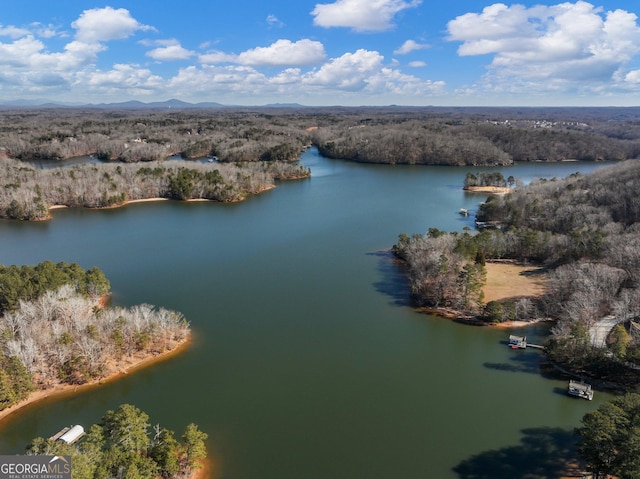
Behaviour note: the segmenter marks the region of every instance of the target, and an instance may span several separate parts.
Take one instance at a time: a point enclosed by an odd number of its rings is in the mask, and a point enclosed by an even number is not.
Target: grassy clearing
[[[507,262],[493,263],[486,262],[487,278],[485,286],[483,289],[485,302],[493,301],[508,298],[522,296],[536,297],[542,295],[545,291],[546,275],[541,268],[533,266],[525,266]]]

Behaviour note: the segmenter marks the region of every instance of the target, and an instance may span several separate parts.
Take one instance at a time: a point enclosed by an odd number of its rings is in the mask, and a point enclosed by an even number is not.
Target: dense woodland
[[[628,367],[628,363],[640,364],[640,350],[633,322],[625,321],[614,330],[607,349],[591,348],[588,330],[594,322],[610,314],[628,320],[640,315],[640,200],[637,193],[640,187],[640,161],[631,160],[585,175],[575,174],[563,180],[539,180],[525,187],[517,187],[506,196],[491,196],[479,209],[478,220],[495,228],[478,232],[447,233],[432,229],[425,235],[401,235],[393,251],[406,262],[413,295],[419,304],[434,307],[449,307],[488,321],[496,321],[551,318],[557,321],[546,351],[551,359],[581,373],[635,383],[639,380],[637,370]],[[547,292],[541,299],[517,298],[511,301],[483,303],[480,291],[484,261],[506,259],[536,264],[547,267],[549,278]]]
[[[53,108],[6,110],[0,112],[0,146],[9,157],[25,161],[62,159],[93,154],[104,160],[125,162],[159,160],[178,154],[186,159],[214,155],[222,162],[263,161],[294,161],[305,147],[315,144],[325,156],[365,162],[452,165],[505,165],[516,161],[615,160],[639,157],[640,149],[640,110],[636,108],[563,108],[430,108],[388,107],[384,108],[278,108],[187,110],[128,110]]]
[[[100,479],[123,478],[127,479],[188,478],[195,471],[202,467],[202,461],[207,458],[206,444],[207,434],[199,430],[198,426],[192,423],[186,426],[182,435],[176,438],[175,432],[162,427],[158,424],[152,427],[147,414],[131,404],[123,404],[116,409],[107,411],[99,424],[92,425],[85,436],[78,442],[71,444],[41,437],[33,439],[27,450],[29,455],[71,456],[72,479]]]
[[[128,308],[104,307],[105,296],[109,290],[109,282],[96,267],[85,271],[76,264],[44,262],[36,266],[0,266],[0,410],[19,402],[33,390],[50,388],[60,384],[81,384],[116,371],[125,361],[142,356],[154,355],[173,348],[189,335],[189,325],[180,313],[144,304]]]

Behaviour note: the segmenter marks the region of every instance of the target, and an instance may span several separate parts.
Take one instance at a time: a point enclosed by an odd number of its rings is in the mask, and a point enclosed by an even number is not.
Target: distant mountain
[[[264,105],[264,107],[277,108],[305,108],[305,106],[301,104],[297,103],[271,103],[273,104],[268,104]]]
[[[0,108],[6,109],[13,108],[63,108],[67,107],[84,108],[115,109],[204,109],[234,107],[234,105],[226,105],[215,102],[206,102],[192,103],[186,102],[176,99],[171,99],[166,101],[148,102],[144,102],[133,100],[122,102],[117,102],[93,104],[89,104],[52,101],[47,99],[36,99],[32,100],[20,99],[0,101]],[[280,107],[285,106],[285,104],[277,104],[272,107]],[[292,107],[301,105],[290,104],[286,104],[286,106]]]
[[[76,107],[82,105],[79,103],[64,103],[56,102],[46,99],[18,99],[14,100],[10,100],[0,101],[0,107],[51,107],[72,106]]]

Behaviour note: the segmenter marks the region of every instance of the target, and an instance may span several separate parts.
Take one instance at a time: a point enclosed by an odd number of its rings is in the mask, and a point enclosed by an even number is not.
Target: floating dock
[[[591,385],[580,381],[569,380],[568,393],[569,395],[589,400],[592,400],[594,393]]]
[[[520,336],[510,335],[509,337],[508,346],[513,349],[525,349],[529,347],[537,349],[544,349],[544,346],[527,342],[526,336]]]

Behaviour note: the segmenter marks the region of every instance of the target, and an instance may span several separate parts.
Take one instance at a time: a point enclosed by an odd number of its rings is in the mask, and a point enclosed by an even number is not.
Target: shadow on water
[[[521,373],[540,374],[540,368],[542,356],[538,351],[527,351],[517,350],[511,357],[509,363],[484,363],[483,366],[490,369],[516,373]]]
[[[381,280],[374,283],[376,291],[390,297],[392,301],[391,304],[398,306],[411,306],[410,287],[402,265],[395,261],[393,253],[389,250],[370,253],[366,254],[370,256],[374,256],[378,258],[377,271]]]
[[[575,474],[578,462],[578,456],[576,450],[576,437],[572,432],[559,428],[531,428],[522,431],[523,437],[520,444],[483,452],[473,456],[457,465],[452,470],[462,479],[539,479],[556,478]]]

